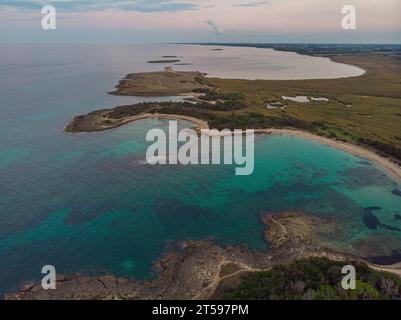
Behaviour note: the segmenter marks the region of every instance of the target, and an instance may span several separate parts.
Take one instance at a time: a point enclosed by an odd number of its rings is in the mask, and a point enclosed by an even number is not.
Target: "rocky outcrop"
[[[301,213],[282,213],[278,214],[266,214],[261,218],[266,227],[265,236],[271,249],[264,251],[256,251],[243,247],[220,247],[209,241],[187,242],[179,243],[173,252],[168,253],[162,257],[155,263],[154,268],[158,275],[154,280],[146,281],[139,281],[107,275],[103,276],[89,276],[75,275],[57,277],[57,290],[43,290],[40,283],[27,285],[18,292],[7,294],[4,299],[17,300],[56,299],[60,300],[79,299],[206,299],[213,297],[216,289],[222,281],[245,272],[251,272],[271,269],[274,264],[288,263],[300,258],[316,256],[324,256],[338,260],[343,260],[354,257],[341,253],[335,252],[324,247],[320,240],[320,235],[328,235],[336,230],[336,223]]]

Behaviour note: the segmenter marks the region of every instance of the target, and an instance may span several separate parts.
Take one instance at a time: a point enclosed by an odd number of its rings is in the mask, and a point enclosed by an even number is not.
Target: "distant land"
[[[161,63],[159,64],[168,63],[172,63],[179,62],[182,60],[174,59],[175,60],[169,59],[171,60],[151,60],[146,62],[153,64],[156,64]]]
[[[323,56],[321,55],[346,54],[362,54],[366,53],[375,54],[389,54],[401,56],[401,44],[316,44],[298,43],[300,44],[292,43],[191,43],[191,44],[215,46],[247,47],[264,48],[268,48],[280,51],[296,52],[300,54],[315,55]]]

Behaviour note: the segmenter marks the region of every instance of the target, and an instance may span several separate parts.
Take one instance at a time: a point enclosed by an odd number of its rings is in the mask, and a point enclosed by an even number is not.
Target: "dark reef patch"
[[[393,194],[397,196],[401,197],[401,190],[400,190],[396,188],[396,189],[393,190],[392,193]]]
[[[64,222],[73,225],[77,225],[87,223],[94,219],[99,217],[109,211],[115,209],[112,203],[100,203],[95,207],[91,206],[86,208],[77,206],[72,207],[68,216],[66,218]]]
[[[327,176],[327,171],[323,170],[316,170],[316,171],[313,175],[313,179],[321,179]]]
[[[366,226],[370,229],[375,230],[379,228],[380,227],[387,230],[392,231],[401,231],[401,229],[383,223],[372,213],[375,211],[383,209],[380,207],[367,207],[369,208],[365,208],[365,212],[363,217],[363,221]]]
[[[368,227],[370,229],[377,229],[380,225],[381,224],[379,219],[373,214],[373,211],[383,209],[380,207],[369,207],[365,209],[365,212],[363,217],[363,221],[367,228]]]
[[[351,189],[358,189],[367,186],[387,186],[391,185],[390,179],[382,172],[373,166],[364,166],[346,169],[340,172],[339,173],[343,176],[343,180],[346,185]]]
[[[187,205],[175,199],[166,197],[167,198],[161,198],[157,200],[154,205],[154,211],[158,213],[159,218],[162,223],[166,225],[171,224],[179,225],[183,225],[197,221],[200,219],[209,219],[213,214],[212,210],[207,210],[200,207],[195,206],[191,205]]]

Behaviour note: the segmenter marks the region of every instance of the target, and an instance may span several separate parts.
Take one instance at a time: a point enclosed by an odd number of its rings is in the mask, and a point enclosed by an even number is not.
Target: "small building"
[[[171,73],[175,72],[174,71],[173,67],[166,67],[164,68],[165,72]]]

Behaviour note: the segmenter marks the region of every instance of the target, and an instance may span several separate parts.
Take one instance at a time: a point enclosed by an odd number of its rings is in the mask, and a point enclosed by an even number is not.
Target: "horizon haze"
[[[137,0],[125,1],[63,0],[46,1],[38,0],[29,1],[1,0],[0,5],[0,42],[71,43],[124,43],[197,42],[300,43],[372,43],[376,44],[401,43],[401,0],[383,0],[378,7],[376,0],[356,0],[349,3],[342,0],[327,1],[307,0],[301,3],[288,0],[271,0],[267,1],[253,0]],[[52,5],[56,8],[57,30],[42,30],[41,23],[44,14],[40,11],[44,5]],[[343,18],[342,7],[348,4],[354,5],[356,10],[356,30],[342,30],[341,23]]]

